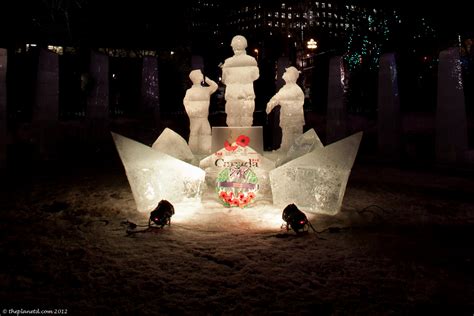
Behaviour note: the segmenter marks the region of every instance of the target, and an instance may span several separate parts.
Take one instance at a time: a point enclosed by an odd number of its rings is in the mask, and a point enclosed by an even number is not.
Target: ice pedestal
[[[164,199],[174,203],[190,201],[200,202],[205,178],[205,172],[201,169],[130,139],[115,133],[111,133],[117,149],[125,169],[126,173],[137,208],[139,212],[151,212],[157,205],[160,200]]]
[[[334,215],[340,210],[350,172],[356,156],[362,136],[362,132],[360,132],[324,147],[315,146],[314,150],[279,167],[270,171],[270,180],[273,198],[273,205],[283,207],[294,202],[301,210]]]

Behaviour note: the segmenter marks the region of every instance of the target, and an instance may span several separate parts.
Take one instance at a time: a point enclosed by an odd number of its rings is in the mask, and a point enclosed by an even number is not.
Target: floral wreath
[[[224,206],[231,207],[239,207],[241,208],[246,207],[255,200],[258,189],[258,178],[251,168],[247,166],[242,165],[240,166],[233,166],[223,169],[219,174],[217,178],[216,192],[221,200],[223,201]],[[240,147],[247,147],[250,142],[250,138],[245,135],[239,135],[236,140],[232,145],[226,140],[224,144],[224,147],[227,151],[234,152]]]

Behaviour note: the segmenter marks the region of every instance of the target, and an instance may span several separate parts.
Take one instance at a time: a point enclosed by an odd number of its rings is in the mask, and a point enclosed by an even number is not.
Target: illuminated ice
[[[194,154],[210,154],[211,150],[211,128],[208,119],[209,112],[210,96],[216,91],[218,87],[217,83],[210,79],[205,77],[200,70],[192,70],[189,75],[189,77],[193,84],[186,92],[183,102],[186,111],[190,121],[190,126],[189,147]],[[208,86],[201,85],[201,82],[205,82]]]
[[[277,158],[276,165],[277,167],[282,165],[286,163],[312,151],[317,148],[321,148],[324,147],[314,129],[310,129],[302,135],[295,139],[289,150],[285,154]]]
[[[313,151],[270,171],[270,178],[274,206],[284,207],[289,204],[294,203],[302,210],[333,215],[339,212],[352,166],[356,156],[362,136],[362,132],[360,132],[324,147],[316,147]]]
[[[276,105],[280,105],[280,126],[282,130],[282,139],[280,147],[280,151],[287,151],[296,139],[303,134],[303,127],[305,123],[303,107],[305,98],[303,90],[296,84],[300,72],[294,67],[288,67],[282,77],[286,84],[273,96],[267,104],[266,111],[268,115]]]
[[[164,130],[153,144],[152,149],[171,156],[175,158],[191,164],[195,164],[195,158],[185,139],[175,132],[169,128],[165,128]]]
[[[145,145],[115,133],[111,133],[121,160],[124,166],[134,199],[139,212],[150,212],[155,208],[160,200],[165,199],[173,203],[185,202],[190,201],[200,202],[205,178],[205,172],[197,167],[191,165]]]
[[[226,122],[229,127],[252,126],[253,122],[253,114],[255,107],[255,96],[253,82],[259,78],[259,69],[255,58],[246,54],[247,41],[245,37],[238,35],[232,39],[231,44],[234,55],[226,59],[222,67],[222,82],[226,85],[225,96],[226,103],[225,108],[227,116]]]
[[[258,189],[256,191],[256,199],[271,201],[271,190],[269,176],[269,171],[275,167],[275,163],[259,154],[259,153],[249,146],[242,147],[233,142],[228,149],[224,148],[200,161],[200,168],[204,169],[206,173],[206,183],[209,191],[215,190],[217,185],[217,180],[222,171],[226,168],[227,164],[234,162],[241,162],[244,167],[250,167],[251,171],[256,175]],[[218,199],[218,194],[214,194],[214,199]]]

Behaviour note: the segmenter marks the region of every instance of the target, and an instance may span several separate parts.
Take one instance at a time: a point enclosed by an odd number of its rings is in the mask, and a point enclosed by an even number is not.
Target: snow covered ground
[[[472,315],[474,311],[474,254],[472,242],[474,235],[474,180],[471,174],[453,173],[437,170],[420,171],[362,164],[356,161],[349,182],[340,214],[333,216],[308,214],[317,231],[299,236],[281,229],[281,211],[263,202],[254,209],[226,209],[208,200],[201,209],[177,207],[171,226],[149,232],[127,235],[127,220],[140,224],[147,224],[147,215],[138,214],[123,168],[119,165],[101,169],[86,168],[48,174],[44,172],[32,177],[15,177],[13,183],[2,186],[0,210],[0,315],[8,314],[8,309],[67,309],[67,315],[157,315],[348,315]]]

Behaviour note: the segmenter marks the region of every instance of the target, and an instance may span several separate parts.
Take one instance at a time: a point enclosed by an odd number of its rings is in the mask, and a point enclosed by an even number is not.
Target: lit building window
[[[330,28],[332,28],[332,22],[328,22],[329,29]]]
[[[274,15],[277,19],[279,16],[279,12],[275,12]]]
[[[285,27],[285,22],[282,22],[281,25],[281,27]]]
[[[272,22],[270,20],[268,23],[268,26],[272,27]]]
[[[59,55],[62,55],[64,51],[62,46],[58,46],[48,45],[48,50],[49,50]],[[32,44],[29,46],[37,46],[33,44]]]
[[[285,18],[286,16],[286,15],[283,11],[281,14],[281,18]]]
[[[320,13],[318,11],[316,14],[317,17],[320,17]]]
[[[272,15],[269,11],[267,15],[269,17],[271,17]]]
[[[330,12],[328,12],[328,17],[331,18],[332,18],[332,13]]]
[[[325,17],[326,17],[326,13],[324,12],[322,12],[322,16]]]
[[[325,2],[321,3],[321,8],[325,8],[325,3],[323,3]]]
[[[332,3],[328,3],[328,8],[331,8],[332,5],[330,4]]]
[[[319,8],[319,2],[315,2],[316,7]]]
[[[292,19],[292,13],[288,13],[288,19]]]
[[[285,3],[282,3],[281,6],[282,9],[285,9],[286,5]]]

